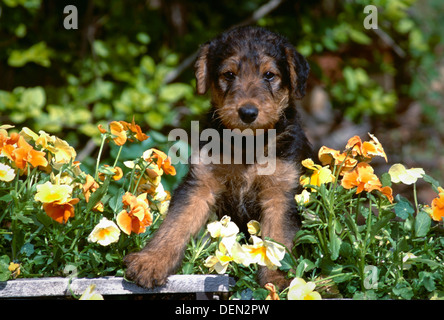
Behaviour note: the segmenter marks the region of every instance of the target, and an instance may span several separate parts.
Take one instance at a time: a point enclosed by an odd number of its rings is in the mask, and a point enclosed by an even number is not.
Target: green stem
[[[119,158],[122,150],[123,149],[123,145],[121,146],[120,147],[114,163],[113,166],[113,168],[115,168],[117,164]]]
[[[418,203],[417,196],[416,183],[413,183],[413,193],[415,205],[416,213],[418,213]]]
[[[137,190],[140,183],[145,173],[145,171],[152,162],[151,160],[151,162],[147,162],[147,164],[141,169],[140,174],[140,175],[134,188],[132,193],[135,194],[137,193]]]
[[[98,174],[100,162],[100,160],[102,153],[103,149],[106,139],[107,138],[105,134],[102,134],[102,139],[101,144],[98,155],[96,165],[95,176],[95,180],[99,179],[98,178]]]

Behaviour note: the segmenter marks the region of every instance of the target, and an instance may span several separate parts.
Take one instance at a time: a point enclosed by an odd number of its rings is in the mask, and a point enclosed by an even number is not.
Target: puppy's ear
[[[195,68],[196,86],[198,94],[205,94],[208,89],[210,84],[209,77],[208,64],[208,60],[209,44],[207,43],[202,46],[199,51],[197,59],[195,64]]]
[[[297,98],[300,99],[304,97],[305,93],[306,84],[308,77],[310,69],[309,65],[305,57],[296,51],[292,45],[285,47],[285,51],[288,67],[289,69],[290,81],[292,89],[295,93]]]

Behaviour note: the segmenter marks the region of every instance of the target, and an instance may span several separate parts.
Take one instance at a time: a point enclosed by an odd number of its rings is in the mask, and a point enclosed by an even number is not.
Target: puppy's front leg
[[[138,285],[149,288],[165,284],[169,275],[173,274],[180,265],[183,258],[186,246],[191,237],[197,233],[209,218],[210,208],[214,205],[217,186],[209,176],[209,172],[206,172],[204,167],[196,168],[190,168],[190,172],[185,180],[177,189],[174,193],[172,198],[167,216],[154,236],[142,251],[127,255],[124,259],[125,264],[127,265],[126,276],[135,281]]]
[[[262,176],[262,189],[259,196],[261,201],[262,207],[261,221],[263,237],[268,237],[282,244],[291,251],[293,244],[293,239],[299,227],[296,204],[294,198],[294,191],[298,184],[298,173],[292,164],[282,161],[278,161],[276,171],[272,176]],[[289,285],[289,280],[285,278],[285,273],[279,270],[270,270],[266,267],[261,267],[259,271],[259,281],[262,286],[269,282],[273,283],[278,286],[281,291]]]

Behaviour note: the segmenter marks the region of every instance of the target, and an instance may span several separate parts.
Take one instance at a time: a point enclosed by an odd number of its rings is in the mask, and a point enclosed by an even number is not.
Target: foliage
[[[321,282],[326,295],[363,299],[425,299],[442,296],[444,275],[442,225],[443,213],[433,201],[432,208],[417,203],[416,190],[416,181],[421,178],[431,183],[434,190],[439,193],[439,200],[443,191],[438,186],[438,182],[423,172],[422,168],[408,169],[399,164],[394,165],[380,180],[368,163],[376,155],[385,157],[382,147],[373,136],[370,142],[362,142],[355,137],[349,140],[345,153],[323,147],[319,153],[319,157],[327,167],[331,169],[335,176],[334,182],[305,185],[313,190],[305,197],[297,197],[303,216],[303,226],[296,236],[295,250],[300,256],[292,265],[298,277],[305,275],[319,280],[329,276],[332,280]],[[393,198],[391,187],[392,182],[412,185],[415,201],[414,205],[406,198],[398,194]]]
[[[230,274],[237,279],[232,298],[254,299],[319,299],[330,295],[359,298],[399,298],[404,299],[442,297],[444,270],[443,262],[444,242],[440,235],[444,213],[444,189],[420,168],[407,169],[401,164],[394,165],[380,180],[369,163],[376,156],[387,158],[383,148],[375,136],[370,135],[371,140],[362,142],[358,135],[350,139],[343,153],[323,146],[319,152],[320,165],[307,158],[302,163],[309,172],[300,178],[305,191],[295,197],[303,216],[303,227],[296,235],[294,253],[270,239],[261,237],[260,225],[256,220],[248,223],[249,239],[228,216],[210,223],[188,246],[180,273],[189,274],[214,272]],[[161,182],[163,175],[177,173],[170,160],[161,150],[150,149],[134,160],[122,162],[130,170],[125,172],[118,165],[123,148],[130,142],[149,139],[134,122],[113,121],[106,128],[100,125],[101,145],[93,175],[85,173],[75,159],[76,151],[63,140],[40,130],[39,135],[26,127],[18,133],[10,132],[12,126],[1,126],[0,131],[0,150],[3,155],[0,165],[0,201],[6,209],[0,218],[1,236],[0,279],[41,276],[72,275],[87,277],[110,275],[123,275],[122,259],[129,251],[140,250],[158,227],[167,212],[169,197]],[[292,280],[291,285],[280,292],[271,283],[262,289],[255,278],[259,266],[284,270]],[[416,182],[419,178],[431,183],[438,196],[430,206],[417,204]],[[391,182],[413,185],[414,205],[401,195],[392,196]],[[101,152],[108,140],[120,148],[112,165],[101,164]]]
[[[164,134],[171,127],[187,127],[190,120],[208,110],[208,98],[195,96],[192,67],[173,79],[166,77],[179,70],[179,64],[201,44],[222,31],[240,22],[268,1],[212,2],[197,0],[182,2],[184,24],[177,28],[165,17],[166,7],[150,7],[155,2],[78,1],[80,30],[63,29],[63,1],[3,0],[0,4],[0,125],[8,123],[23,126],[19,135],[8,125],[1,127],[0,203],[7,209],[0,214],[0,281],[21,276],[67,275],[73,272],[81,276],[123,275],[122,258],[127,252],[141,248],[161,222],[166,203],[158,207],[152,194],[145,199],[138,187],[147,184],[140,173],[144,167],[154,170],[164,155],[151,151],[141,156],[142,150],[169,147]],[[313,297],[313,287],[325,297],[332,295],[360,298],[437,298],[443,295],[443,243],[439,209],[444,207],[444,196],[437,181],[425,174],[420,175],[439,194],[430,207],[417,203],[416,184],[412,184],[414,204],[402,196],[389,194],[394,175],[386,173],[377,178],[367,161],[383,148],[372,138],[359,152],[352,143],[344,153],[323,149],[322,156],[334,162],[319,164],[304,162],[315,175],[304,177],[307,189],[297,197],[304,218],[303,226],[296,239],[295,259],[288,252],[278,264],[294,280],[289,288],[277,293],[275,287],[260,288],[256,281],[257,263],[239,263],[221,244],[224,237],[212,237],[208,229],[189,243],[181,273],[189,274],[223,270],[237,279],[233,298]],[[440,24],[441,0],[380,0],[371,2],[378,7],[378,30],[363,29],[365,0],[345,1],[285,2],[271,14],[260,19],[257,24],[284,34],[310,62],[312,81],[325,87],[337,114],[358,121],[373,119],[377,123],[397,120],[395,111],[404,110],[413,98],[420,100],[427,132],[442,132],[442,116],[438,113],[443,96],[430,83],[439,76],[436,59],[444,39]],[[138,130],[126,121],[108,126],[108,119],[135,120],[143,129],[150,128],[150,139],[122,148],[117,137],[127,134],[134,140]],[[171,191],[186,169],[177,166],[177,175],[150,181],[157,186]],[[102,246],[100,236],[117,230],[104,219],[124,226],[118,241]],[[80,154],[87,141],[94,141],[100,149],[90,157],[88,152],[79,167],[73,154]],[[128,222],[135,208],[145,211],[138,228],[130,231]],[[241,247],[259,245],[260,241],[250,243],[246,235],[238,233],[235,240]],[[216,269],[215,256],[233,261]],[[122,169],[122,178],[116,181],[120,161],[130,166]],[[58,200],[42,203],[52,196],[59,196]],[[66,184],[72,188],[54,187]]]
[[[130,251],[140,249],[159,224],[168,207],[169,193],[164,190],[161,179],[164,174],[177,174],[168,157],[160,150],[150,149],[133,161],[126,161],[125,165],[129,167],[125,172],[118,165],[121,152],[125,144],[131,141],[143,141],[148,138],[134,122],[130,123],[112,121],[107,129],[100,127],[102,139],[101,151],[108,140],[119,146],[119,151],[113,164],[103,164],[99,151],[94,176],[82,171],[79,162],[75,161],[76,151],[64,141],[43,131],[38,134],[25,127],[18,133],[7,133],[11,126],[1,126],[0,131],[0,149],[2,154],[0,172],[0,202],[4,210],[0,217],[1,279],[6,280],[10,277],[60,276],[72,274],[83,277],[94,277],[108,275],[123,275],[122,258]],[[11,263],[17,264],[19,271],[10,270]]]
[[[0,111],[8,117],[2,120],[25,125],[35,130],[44,130],[55,133],[76,129],[71,138],[74,146],[86,136],[97,136],[94,127],[103,119],[125,119],[134,115],[138,123],[144,122],[151,128],[158,130],[170,125],[184,125],[189,115],[201,114],[208,106],[208,101],[193,94],[192,73],[187,73],[180,83],[165,83],[165,76],[176,68],[183,56],[173,51],[180,48],[182,55],[195,51],[198,45],[261,6],[265,1],[248,0],[240,4],[225,3],[221,4],[190,1],[183,5],[188,12],[187,29],[191,32],[186,37],[165,32],[167,26],[159,11],[142,3],[131,6],[103,1],[78,4],[80,26],[91,31],[67,30],[63,29],[63,4],[52,1],[45,3],[38,0],[17,1],[5,0],[1,4],[2,14],[1,37],[8,40],[1,46],[6,46],[0,57],[7,65],[4,73],[9,75],[0,85]],[[433,48],[439,43],[440,35],[436,29],[427,36],[412,8],[418,9],[414,0],[378,1],[371,3],[378,7],[378,32],[363,28],[365,0],[356,1],[337,3],[328,10],[315,3],[284,3],[275,13],[259,20],[258,24],[284,33],[311,62],[314,79],[319,79],[332,95],[332,105],[352,119],[358,120],[367,115],[378,117],[393,114],[399,99],[408,96],[416,98],[422,95],[424,85],[419,78],[409,83],[416,71],[433,61]],[[378,80],[381,73],[394,78],[395,84],[388,86]],[[322,61],[321,56],[336,57],[327,67]],[[437,70],[429,68],[420,72],[433,75]],[[42,19],[45,10],[51,13],[50,19]],[[387,37],[392,40],[391,45],[383,42]],[[204,26],[203,21],[207,21],[211,28]],[[172,45],[164,45],[167,38]],[[294,13],[298,13],[299,19],[294,19]],[[189,110],[184,113],[183,105]]]

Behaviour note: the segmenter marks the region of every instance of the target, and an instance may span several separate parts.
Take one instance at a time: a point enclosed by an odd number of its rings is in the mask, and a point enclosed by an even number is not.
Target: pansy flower
[[[439,222],[439,221],[443,221],[444,217],[444,189],[440,187],[438,188],[439,192],[439,196],[432,201],[432,210],[431,215],[432,219]]]
[[[24,138],[20,136],[17,143],[18,147],[12,151],[12,159],[17,167],[17,168],[21,169],[25,169],[28,163],[35,167],[41,166],[45,167],[49,164],[45,156],[46,155],[44,152],[35,150],[31,145],[26,142]]]
[[[5,164],[1,163],[0,164],[0,181],[10,182],[11,181],[15,178],[15,171],[9,166]]]
[[[263,287],[269,291],[269,293],[266,298],[265,300],[280,300],[279,296],[276,289],[275,285],[271,283],[268,283]]]
[[[44,184],[37,185],[37,192],[35,196],[35,200],[43,203],[43,208],[48,216],[59,223],[66,223],[68,219],[74,217],[74,205],[80,202],[78,198],[71,199],[72,187],[68,185],[61,185],[53,184],[49,181]]]
[[[356,195],[364,191],[370,192],[374,190],[377,190],[384,194],[392,203],[393,201],[392,189],[387,186],[382,188],[382,184],[379,179],[374,173],[373,169],[368,163],[362,162],[357,165],[355,169],[351,171],[344,174],[341,184],[346,189],[351,189],[357,187]]]
[[[332,173],[328,166],[323,167],[314,163],[312,159],[306,159],[302,161],[302,165],[313,172],[300,177],[300,183],[304,186],[308,184],[318,186],[334,181],[335,177]]]
[[[352,170],[356,165],[358,161],[352,157],[346,152],[341,153],[340,151],[323,146],[319,149],[318,156],[319,160],[324,166],[327,165],[341,166],[341,173]]]
[[[135,124],[134,117],[133,118],[133,119],[131,123],[130,123],[123,121],[119,121],[123,126],[125,130],[130,131],[131,135],[139,141],[143,141],[149,138],[150,137],[143,133],[139,125]]]
[[[355,136],[349,139],[345,149],[351,150],[352,156],[363,156],[366,160],[371,159],[376,156],[382,157],[387,161],[387,157],[383,148],[381,144],[377,138],[373,134],[368,133],[372,141],[368,141],[362,142],[359,136]]]
[[[264,240],[256,236],[251,236],[253,243],[252,245],[246,245],[242,246],[243,250],[248,254],[251,260],[250,263],[256,263],[262,266],[267,266],[269,269],[274,270],[281,266],[280,261],[284,258],[285,254],[285,247],[275,242],[268,240]]]
[[[128,192],[122,197],[122,201],[126,209],[121,211],[117,216],[116,220],[119,227],[123,232],[129,235],[133,232],[139,234],[145,232],[146,228],[152,224],[152,216],[147,200],[147,195],[145,192],[137,197]]]
[[[316,286],[314,282],[307,282],[301,278],[294,278],[290,284],[288,294],[287,296],[288,300],[320,300],[322,299],[320,294],[314,290]]]
[[[103,217],[100,221],[94,228],[88,237],[89,242],[97,243],[103,246],[107,246],[110,244],[119,241],[120,231],[116,224],[105,217]]]
[[[400,164],[395,164],[389,169],[388,173],[390,174],[391,180],[394,183],[398,183],[402,182],[403,184],[410,185],[414,183],[420,178],[422,178],[425,173],[423,169],[421,168],[416,168],[406,169],[404,165]]]
[[[176,172],[175,168],[172,166],[170,157],[169,157],[163,152],[154,148],[151,148],[143,153],[143,159],[148,162],[151,162],[156,161],[159,170],[160,169],[162,168],[165,174],[169,174],[175,176]]]
[[[80,201],[77,197],[73,199],[69,199],[69,201],[62,203],[56,202],[44,203],[43,208],[48,216],[54,220],[59,223],[66,223],[69,218],[73,218],[75,214],[74,213],[75,210],[74,205]]]

